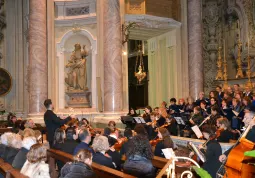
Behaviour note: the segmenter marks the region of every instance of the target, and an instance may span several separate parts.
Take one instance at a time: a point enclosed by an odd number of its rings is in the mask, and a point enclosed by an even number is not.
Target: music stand
[[[129,128],[133,130],[136,124],[136,122],[135,122],[133,117],[129,116],[121,116],[121,122],[126,125],[126,128]]]

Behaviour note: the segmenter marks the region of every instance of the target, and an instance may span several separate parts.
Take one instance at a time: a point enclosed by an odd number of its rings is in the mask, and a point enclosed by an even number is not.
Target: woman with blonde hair
[[[171,138],[170,134],[166,128],[159,128],[158,131],[158,136],[161,141],[157,143],[156,147],[155,148],[154,155],[157,156],[165,158],[163,157],[165,157],[162,151],[162,149],[169,148],[173,148],[174,150],[174,143]]]
[[[49,171],[49,165],[44,162],[47,160],[47,149],[41,144],[34,144],[30,149],[30,150],[27,154],[27,159],[25,163],[20,172],[30,178],[50,178]]]
[[[93,162],[109,167],[115,169],[115,167],[113,163],[112,158],[107,154],[105,153],[110,149],[109,145],[108,138],[104,136],[100,135],[98,136],[96,136],[93,141],[92,148],[94,149],[95,153],[93,155]]]
[[[22,140],[20,135],[13,133],[7,135],[7,145],[3,153],[3,157],[4,161],[10,164],[12,164],[13,161],[18,152],[22,145]]]
[[[95,177],[95,173],[93,171],[91,167],[92,161],[92,154],[89,150],[85,149],[82,149],[84,150],[80,150],[75,156],[74,154],[74,162],[71,163],[71,162],[65,164],[65,165],[61,170],[61,174],[60,178],[91,178]]]
[[[216,124],[218,128],[217,133],[216,131],[217,137],[217,141],[220,142],[227,143],[231,140],[229,139],[233,139],[233,132],[232,134],[230,124],[227,118],[224,118],[222,117],[217,119]]]

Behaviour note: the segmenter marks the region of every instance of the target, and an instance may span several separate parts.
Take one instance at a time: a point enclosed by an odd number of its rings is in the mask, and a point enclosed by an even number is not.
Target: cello
[[[251,128],[251,125],[248,126],[248,127],[239,139],[230,152],[227,158],[225,165],[225,169],[224,178],[251,178],[255,177],[255,166],[253,165],[247,164],[250,162],[255,159],[248,157],[244,156],[244,152],[252,150],[255,148],[255,143],[254,143],[250,141],[245,138]],[[253,123],[255,118],[255,116],[253,119]]]

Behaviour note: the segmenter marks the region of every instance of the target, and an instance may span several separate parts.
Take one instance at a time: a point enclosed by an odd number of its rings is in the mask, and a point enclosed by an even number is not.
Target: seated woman
[[[96,177],[91,167],[92,161],[92,153],[86,149],[82,149],[84,150],[80,150],[75,156],[74,154],[74,162],[72,163],[66,163],[62,169],[61,168],[61,173],[60,178],[91,178]]]
[[[146,136],[141,135],[137,135],[132,138],[130,143],[132,146],[128,149],[127,154],[127,159],[124,164],[123,167],[124,172],[131,175],[139,177],[148,178],[152,178],[156,177],[156,171],[152,164],[151,159],[152,161],[153,155],[152,150],[149,141]]]
[[[27,159],[25,163],[20,172],[30,178],[50,178],[49,169],[49,165],[44,162],[47,160],[47,149],[41,144],[34,144],[30,149],[30,150],[27,154]]]
[[[26,160],[26,158],[27,154],[30,149],[32,145],[36,144],[36,138],[34,137],[27,137],[22,140],[22,146],[21,148],[15,157],[12,163],[12,165],[15,169],[19,169],[20,170],[23,166]]]
[[[13,127],[15,123],[17,120],[16,114],[15,116],[13,113],[9,113],[7,117],[7,124],[8,122],[7,126],[9,127]]]
[[[0,157],[3,158],[5,157],[4,154],[7,147],[8,146],[7,137],[12,134],[11,132],[7,132],[2,135],[1,136],[0,152]]]
[[[55,149],[62,150],[62,146],[64,142],[65,138],[65,131],[63,129],[59,128],[57,129],[56,130],[54,136],[53,144],[53,148]]]
[[[122,157],[124,161],[126,159],[126,155],[128,148],[129,150],[131,140],[133,137],[133,133],[131,129],[130,128],[126,128],[124,132],[124,136],[128,139],[127,140],[122,146],[120,150],[121,159]]]
[[[59,150],[66,152],[63,150],[67,149],[64,147],[65,137],[65,131],[63,129],[60,128],[56,129],[54,136],[53,145],[53,147],[51,148]],[[64,163],[58,160],[56,161],[59,171],[64,165]]]
[[[217,125],[218,129],[216,133],[218,132],[219,135],[216,136],[218,136],[217,139],[218,142],[229,143],[230,139],[234,138],[233,137],[233,133],[231,131],[230,124],[228,120],[229,119],[224,118],[220,118],[218,119],[217,120]]]
[[[70,154],[74,154],[73,153],[75,149],[78,144],[78,142],[74,139],[78,136],[76,136],[76,131],[74,127],[68,127],[65,131],[66,139],[65,139],[63,144],[61,145],[63,145],[62,150],[63,151]]]
[[[163,155],[162,149],[169,148],[175,149],[174,148],[174,144],[167,129],[165,128],[159,128],[158,131],[158,137],[161,141],[157,143],[156,147],[155,148],[154,155],[157,156],[165,158],[164,153]]]
[[[117,170],[121,170],[121,157],[119,152],[114,149],[116,148],[114,148],[116,143],[118,143],[118,141],[114,138],[109,136],[108,138],[109,146],[110,147],[108,151],[106,153],[111,157],[114,164],[114,166]]]
[[[135,110],[136,109],[130,108],[129,113],[126,115],[133,117],[137,117],[138,115]]]
[[[93,155],[93,162],[109,167],[115,169],[113,162],[111,157],[107,154],[106,153],[109,149],[109,147],[108,138],[104,136],[98,135],[100,136],[96,136],[93,141],[92,148],[94,149],[95,153]]]
[[[135,128],[134,129],[134,133],[137,135],[142,135],[148,138],[148,134],[143,124],[136,124]]]
[[[208,126],[204,128],[203,135],[207,140],[209,140],[206,145],[206,150],[203,149],[205,148],[201,145],[199,145],[199,149],[204,153],[205,159],[206,160],[203,164],[202,168],[206,170],[211,176],[212,178],[216,178],[216,174],[219,169],[221,165],[220,161],[218,159],[221,154],[222,154],[222,150],[220,145],[219,142],[215,139],[216,137],[215,131],[216,133],[215,127],[212,127]]]
[[[159,108],[159,114],[160,116],[158,120],[157,121],[157,127],[160,127],[165,124],[166,120],[166,119],[168,116],[167,112],[165,108]]]
[[[4,161],[10,164],[12,164],[13,161],[18,152],[22,145],[22,140],[20,135],[12,133],[13,134],[8,135],[7,138],[7,146],[4,152],[4,156],[3,157]]]

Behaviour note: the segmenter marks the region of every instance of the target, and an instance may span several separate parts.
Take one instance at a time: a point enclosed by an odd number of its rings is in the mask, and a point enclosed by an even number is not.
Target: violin
[[[150,145],[154,147],[163,139],[158,138],[156,139],[150,140]]]
[[[120,151],[121,148],[124,143],[127,142],[128,139],[125,137],[118,139],[118,142],[114,144],[114,149],[118,151]]]
[[[224,131],[224,128],[219,128],[218,130],[217,128],[216,134],[216,138],[218,138],[221,134],[222,131]]]

